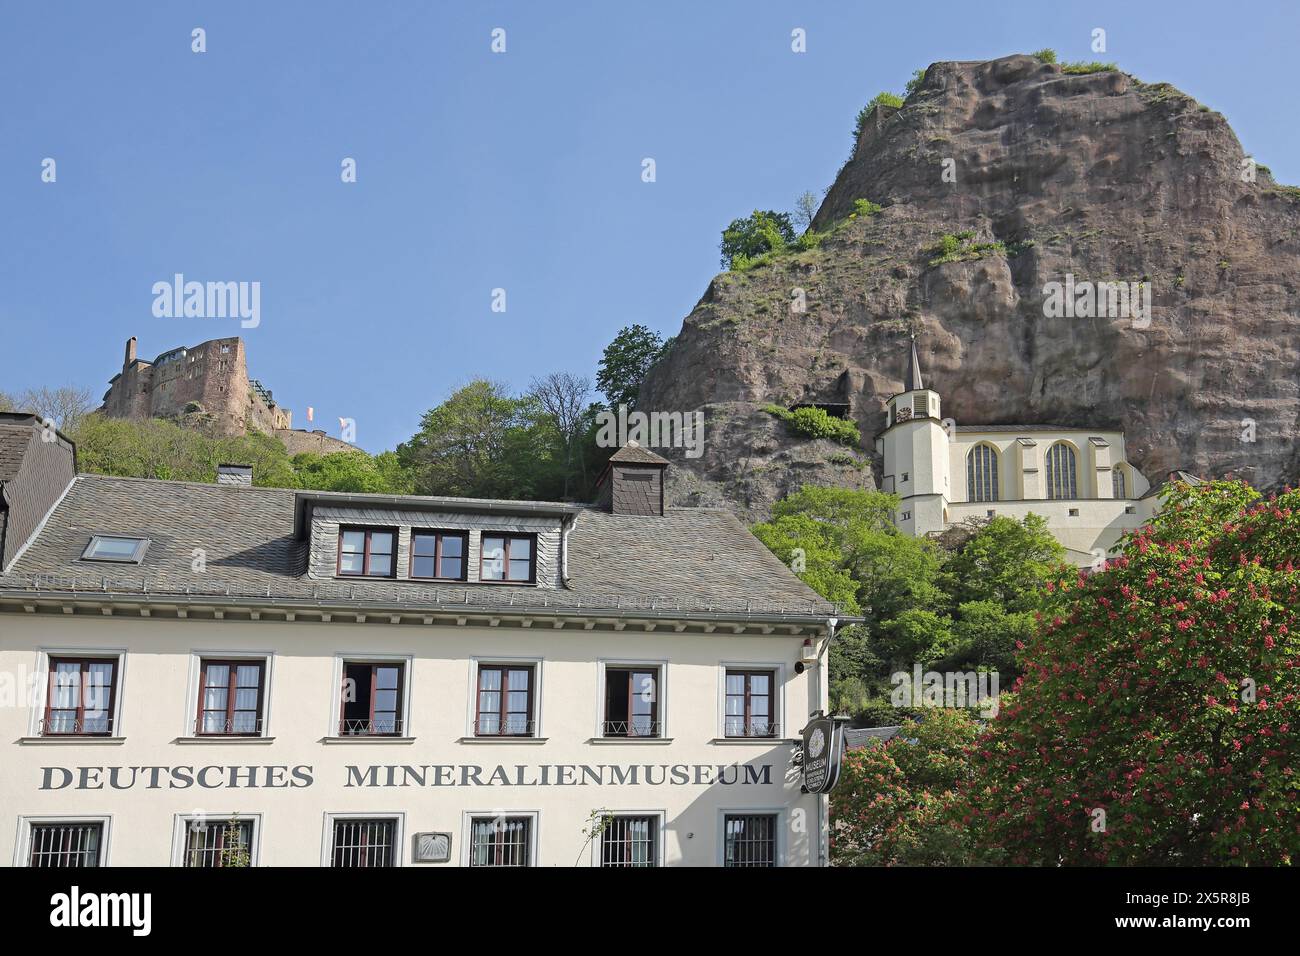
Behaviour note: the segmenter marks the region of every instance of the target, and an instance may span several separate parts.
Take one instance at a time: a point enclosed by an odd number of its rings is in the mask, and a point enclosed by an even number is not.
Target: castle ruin
[[[271,435],[292,428],[292,411],[276,404],[271,392],[247,374],[245,345],[240,337],[214,339],[195,346],[171,349],[149,362],[136,357],[137,341],[134,336],[127,341],[122,371],[111,379],[101,412],[110,417],[144,420],[151,418],[199,420],[222,436],[240,436],[252,429]]]

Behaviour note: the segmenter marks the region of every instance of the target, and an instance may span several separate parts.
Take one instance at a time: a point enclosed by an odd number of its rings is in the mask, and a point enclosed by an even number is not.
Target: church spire
[[[915,332],[911,333],[910,351],[910,362],[905,374],[904,391],[907,392],[924,389],[924,385],[916,345]]]

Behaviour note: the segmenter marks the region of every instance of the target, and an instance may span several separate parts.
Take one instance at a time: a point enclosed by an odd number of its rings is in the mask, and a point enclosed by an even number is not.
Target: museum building
[[[213,485],[76,474],[76,446],[32,415],[0,414],[0,742],[0,861],[17,866],[814,866],[827,864],[827,799],[801,791],[798,738],[810,715],[827,709],[826,656],[837,614],[724,510],[664,507],[665,459],[631,444],[613,455],[594,504],[331,493],[256,487],[248,467],[223,465]]]

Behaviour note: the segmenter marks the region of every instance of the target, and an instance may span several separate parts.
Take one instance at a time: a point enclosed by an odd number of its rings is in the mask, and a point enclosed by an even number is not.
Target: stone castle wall
[[[246,352],[241,337],[232,337],[207,341],[193,347],[182,347],[160,354],[152,363],[135,358],[135,338],[128,342],[123,371],[113,378],[104,399],[103,412],[110,417],[133,419],[195,417],[210,424],[214,431],[225,436],[244,435],[249,427],[268,434],[292,427],[292,411],[267,402],[254,388],[247,374]]]
[[[321,455],[358,450],[356,446],[330,436],[322,430],[309,431],[301,429],[277,428],[274,434],[285,446],[290,456],[302,453],[310,453]]]

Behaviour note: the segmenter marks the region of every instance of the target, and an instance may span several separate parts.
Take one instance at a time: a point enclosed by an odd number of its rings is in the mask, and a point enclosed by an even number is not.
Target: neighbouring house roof
[[[1146,493],[1141,496],[1140,500],[1158,496],[1164,493],[1167,488],[1172,484],[1183,482],[1193,486],[1202,484],[1204,479],[1185,471],[1177,470],[1169,473],[1165,479],[1150,487]]]
[[[900,725],[893,726],[862,728],[846,728],[844,732],[845,748],[854,749],[870,745],[874,741],[884,742],[896,736],[902,730]]]
[[[460,605],[467,610],[499,608],[503,611],[580,609],[667,616],[674,611],[803,619],[831,616],[836,609],[801,581],[730,513],[721,509],[671,508],[662,516],[615,515],[594,507],[557,503],[302,492],[294,490],[80,475],[25,553],[7,575],[0,575],[0,591],[87,592],[122,595],[243,597],[281,603],[419,609]],[[529,513],[572,522],[567,548],[569,588],[549,589],[371,579],[314,579],[306,576],[309,543],[300,532],[304,502],[343,506]],[[149,537],[150,548],[140,566],[106,568],[79,560],[92,533]],[[194,573],[195,548],[202,548],[206,571]]]

